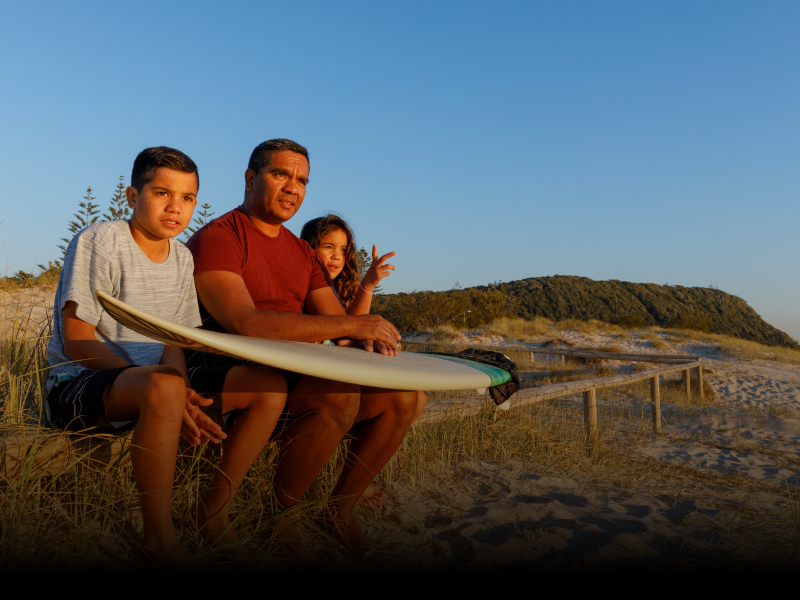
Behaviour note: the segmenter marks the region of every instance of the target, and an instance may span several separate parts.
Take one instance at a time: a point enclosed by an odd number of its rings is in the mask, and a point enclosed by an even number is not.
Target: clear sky
[[[201,168],[200,202],[209,202],[218,216],[242,202],[244,172],[251,149],[266,138],[289,137],[309,147],[312,178],[303,208],[288,226],[297,234],[304,221],[333,209],[353,224],[359,244],[398,252],[396,273],[384,285],[385,291],[437,290],[554,274],[695,286],[713,285],[747,300],[767,321],[800,339],[800,35],[800,3],[795,1],[547,2],[404,2],[5,2],[0,15],[0,205],[3,268],[14,272],[60,256],[56,246],[88,185],[105,209],[120,174],[128,180],[133,159],[143,147],[166,144],[187,152]]]

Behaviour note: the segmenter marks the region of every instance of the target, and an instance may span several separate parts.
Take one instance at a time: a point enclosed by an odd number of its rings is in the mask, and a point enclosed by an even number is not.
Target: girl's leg
[[[262,367],[234,367],[228,373],[223,386],[222,397],[224,414],[233,410],[242,410],[226,438],[220,469],[215,477],[205,501],[205,512],[200,517],[200,526],[209,541],[233,553],[247,553],[230,524],[228,513],[233,499],[247,472],[268,442],[284,408],[286,400],[286,380],[278,370]]]
[[[192,556],[179,542],[172,519],[171,504],[179,434],[186,403],[186,391],[184,379],[175,369],[163,366],[129,368],[121,373],[107,391],[103,399],[109,421],[138,420],[133,433],[131,456],[134,476],[140,500],[144,529],[144,545],[154,558],[172,563],[184,561]]]

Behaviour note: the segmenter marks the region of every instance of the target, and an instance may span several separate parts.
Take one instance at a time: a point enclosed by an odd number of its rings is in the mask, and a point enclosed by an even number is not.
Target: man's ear
[[[133,186],[128,186],[125,191],[127,199],[128,205],[131,209],[136,209],[136,204],[138,197],[138,192]]]
[[[255,173],[253,170],[248,168],[245,172],[245,179],[246,191],[252,191],[254,183]]]

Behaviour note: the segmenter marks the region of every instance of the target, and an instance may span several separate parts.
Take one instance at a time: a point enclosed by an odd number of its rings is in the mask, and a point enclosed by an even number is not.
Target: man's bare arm
[[[335,294],[329,287],[312,291],[307,299],[307,308],[314,314],[307,315],[267,310],[257,310],[242,278],[235,274],[225,271],[212,271],[195,275],[195,282],[199,298],[207,310],[228,332],[255,337],[311,342],[317,342],[329,339],[345,338],[378,340],[394,347],[399,336],[395,328],[383,318],[376,315],[353,317],[347,316]]]

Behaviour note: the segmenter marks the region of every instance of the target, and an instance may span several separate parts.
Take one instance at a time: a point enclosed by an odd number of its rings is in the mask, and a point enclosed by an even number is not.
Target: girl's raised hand
[[[380,257],[378,257],[376,245],[373,245],[372,254],[372,261],[370,266],[361,283],[362,287],[370,293],[380,282],[384,278],[390,275],[392,271],[396,269],[392,264],[384,264],[386,260],[396,255],[394,251]]]

